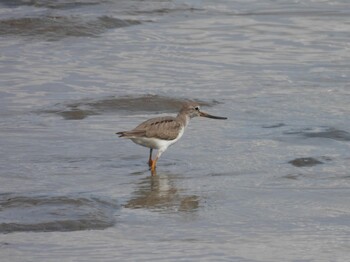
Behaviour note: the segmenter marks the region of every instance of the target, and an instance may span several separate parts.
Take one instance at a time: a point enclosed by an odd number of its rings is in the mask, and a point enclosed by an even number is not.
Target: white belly
[[[146,147],[154,149],[160,149],[164,150],[170,146],[178,141],[182,136],[184,132],[184,127],[180,132],[178,136],[173,140],[163,140],[156,138],[139,137],[131,138],[130,139],[135,143],[143,146]]]

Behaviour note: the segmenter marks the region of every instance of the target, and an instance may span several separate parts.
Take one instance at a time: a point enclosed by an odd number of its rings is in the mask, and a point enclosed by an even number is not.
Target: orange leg
[[[156,165],[158,158],[156,158],[156,159],[152,161],[151,170],[152,177],[153,176],[157,175],[156,174]]]
[[[150,152],[148,164],[150,168],[151,167],[153,163],[152,156],[153,149],[151,147]]]

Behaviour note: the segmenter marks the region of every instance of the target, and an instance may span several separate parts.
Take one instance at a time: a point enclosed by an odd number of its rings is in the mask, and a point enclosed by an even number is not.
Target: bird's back
[[[181,131],[184,127],[180,121],[176,117],[167,116],[165,117],[159,117],[150,119],[145,121],[132,130],[130,131],[126,131],[117,133],[122,137],[131,138],[135,137],[139,137],[156,138],[164,140],[172,140],[176,139]]]

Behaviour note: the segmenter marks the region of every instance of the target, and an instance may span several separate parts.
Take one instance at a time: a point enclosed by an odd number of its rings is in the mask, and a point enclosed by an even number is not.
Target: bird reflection
[[[124,207],[135,209],[139,208],[143,208],[150,209],[154,211],[165,212],[178,212],[176,211],[185,212],[194,211],[198,209],[199,205],[199,198],[194,195],[183,195],[183,190],[176,188],[174,180],[178,178],[168,174],[160,174],[157,176],[143,177],[137,185],[137,189],[134,191],[133,196],[127,203]]]

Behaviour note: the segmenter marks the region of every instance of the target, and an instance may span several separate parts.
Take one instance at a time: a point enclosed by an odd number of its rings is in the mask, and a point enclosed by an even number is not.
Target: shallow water
[[[151,260],[252,261],[347,261],[350,253],[350,206],[349,202],[350,174],[349,73],[350,63],[350,4],[345,1],[173,1],[27,1],[18,0],[0,2],[0,167],[0,261],[147,261]],[[228,120],[193,119],[181,140],[164,153],[158,164],[157,177],[151,177],[147,166],[148,150],[116,136],[116,132],[130,129],[148,118],[166,114],[175,114],[186,98],[200,102],[203,110],[215,115],[227,116]]]

